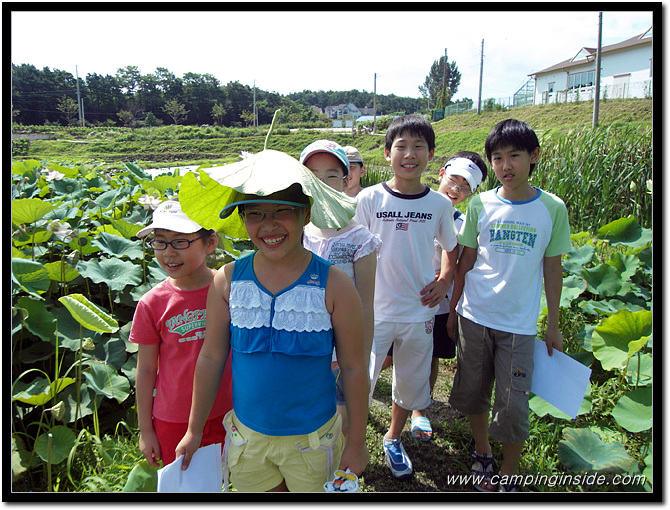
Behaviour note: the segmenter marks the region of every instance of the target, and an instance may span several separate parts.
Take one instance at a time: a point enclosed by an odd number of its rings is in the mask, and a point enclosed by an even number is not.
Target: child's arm
[[[440,273],[436,280],[432,282],[423,289],[420,294],[423,296],[421,301],[423,306],[435,307],[445,298],[452,282],[457,262],[459,246],[457,245],[449,252],[442,250],[441,266]]]
[[[202,439],[203,429],[217,394],[229,353],[230,347],[230,318],[228,301],[230,290],[230,277],[232,273],[232,264],[228,264],[219,270],[214,277],[209,289],[207,299],[206,333],[204,341],[196,363],[193,387],[193,395],[188,427],[186,433],[176,448],[176,458],[183,454],[182,469],[187,469],[192,456],[199,447]]]
[[[448,334],[452,339],[456,340],[456,307],[461,297],[464,288],[465,274],[473,268],[477,257],[477,249],[464,246],[456,267],[454,277],[454,285],[452,295],[450,301],[450,310],[447,322],[447,330]]]
[[[343,470],[349,469],[358,475],[362,473],[369,460],[369,453],[366,446],[366,428],[368,412],[369,377],[363,347],[363,317],[361,300],[351,280],[343,271],[336,267],[330,267],[326,291],[327,305],[331,315],[335,339],[337,359],[340,367],[348,419],[348,435],[339,468]]]
[[[549,356],[552,356],[554,347],[559,351],[563,351],[563,338],[558,326],[559,318],[559,307],[562,289],[563,279],[563,270],[561,260],[561,255],[550,257],[544,257],[544,266],[543,271],[546,301],[548,313],[545,340]]]
[[[161,459],[160,446],[153,425],[152,417],[153,403],[153,397],[158,365],[159,344],[139,344],[136,377],[136,404],[140,431],[139,448],[151,466],[158,467],[157,461]]]
[[[365,359],[365,365],[368,366],[373,343],[374,325],[374,300],[375,278],[377,259],[377,251],[373,252],[356,260],[353,265],[356,288],[360,297],[362,302],[363,322],[363,344]]]

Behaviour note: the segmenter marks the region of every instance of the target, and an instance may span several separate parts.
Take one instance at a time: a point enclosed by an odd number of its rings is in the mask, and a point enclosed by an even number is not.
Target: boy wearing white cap
[[[148,244],[155,252],[156,261],[169,276],[141,297],[135,310],[129,341],[139,344],[136,381],[136,400],[140,432],[139,446],[150,465],[157,466],[160,459],[165,466],[175,460],[175,448],[187,429],[192,393],[194,369],[205,335],[206,301],[208,290],[216,271],[206,266],[206,257],[216,249],[218,240],[215,231],[205,229],[185,216],[177,199],[163,201],[153,214],[152,223],[138,232],[137,237],[142,238],[153,232]],[[223,417],[232,407],[230,367],[227,367],[209,417],[201,446],[225,442]]]

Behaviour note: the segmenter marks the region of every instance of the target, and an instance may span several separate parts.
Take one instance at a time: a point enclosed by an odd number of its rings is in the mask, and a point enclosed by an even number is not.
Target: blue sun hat
[[[325,185],[307,168],[294,158],[282,152],[266,149],[239,162],[218,167],[200,169],[198,178],[192,173],[185,174],[179,189],[180,202],[186,215],[204,228],[213,229],[235,239],[249,238],[246,228],[239,214],[233,214],[239,205],[258,202],[287,203],[294,205],[311,206],[311,222],[319,228],[330,228],[339,229],[345,227],[355,214],[356,200]]]
[[[313,155],[317,153],[327,153],[336,157],[342,165],[344,176],[347,176],[349,172],[349,160],[345,151],[338,143],[329,140],[321,139],[309,144],[302,152],[298,161],[303,164]]]

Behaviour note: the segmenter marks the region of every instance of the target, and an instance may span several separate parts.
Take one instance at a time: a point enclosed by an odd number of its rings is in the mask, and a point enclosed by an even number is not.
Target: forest
[[[374,94],[366,91],[313,91],[305,90],[286,95],[254,88],[236,81],[231,81],[224,85],[213,75],[187,72],[180,78],[166,68],[159,67],[152,73],[143,74],[137,66],[120,67],[114,75],[87,74],[85,78],[73,76],[70,72],[45,67],[41,70],[30,64],[12,65],[12,113],[14,122],[25,125],[42,125],[47,124],[74,125],[78,123],[78,98],[82,98],[84,125],[96,126],[152,127],[167,124],[203,125],[207,124],[231,127],[248,127],[254,124],[253,108],[255,99],[258,125],[269,124],[275,111],[281,109],[279,123],[327,120],[325,115],[316,113],[312,106],[323,109],[329,105],[352,103],[358,107],[373,106]],[[418,98],[399,97],[392,94],[375,96],[378,115],[397,112],[418,113],[426,102]]]

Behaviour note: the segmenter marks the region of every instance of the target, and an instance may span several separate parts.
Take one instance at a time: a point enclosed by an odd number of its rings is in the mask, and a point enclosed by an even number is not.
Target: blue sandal
[[[431,441],[433,434],[432,428],[428,418],[424,416],[412,418],[411,423],[411,431],[413,438],[419,441],[426,442]],[[422,438],[415,436],[415,431],[418,431],[430,433],[430,436],[426,438]]]

